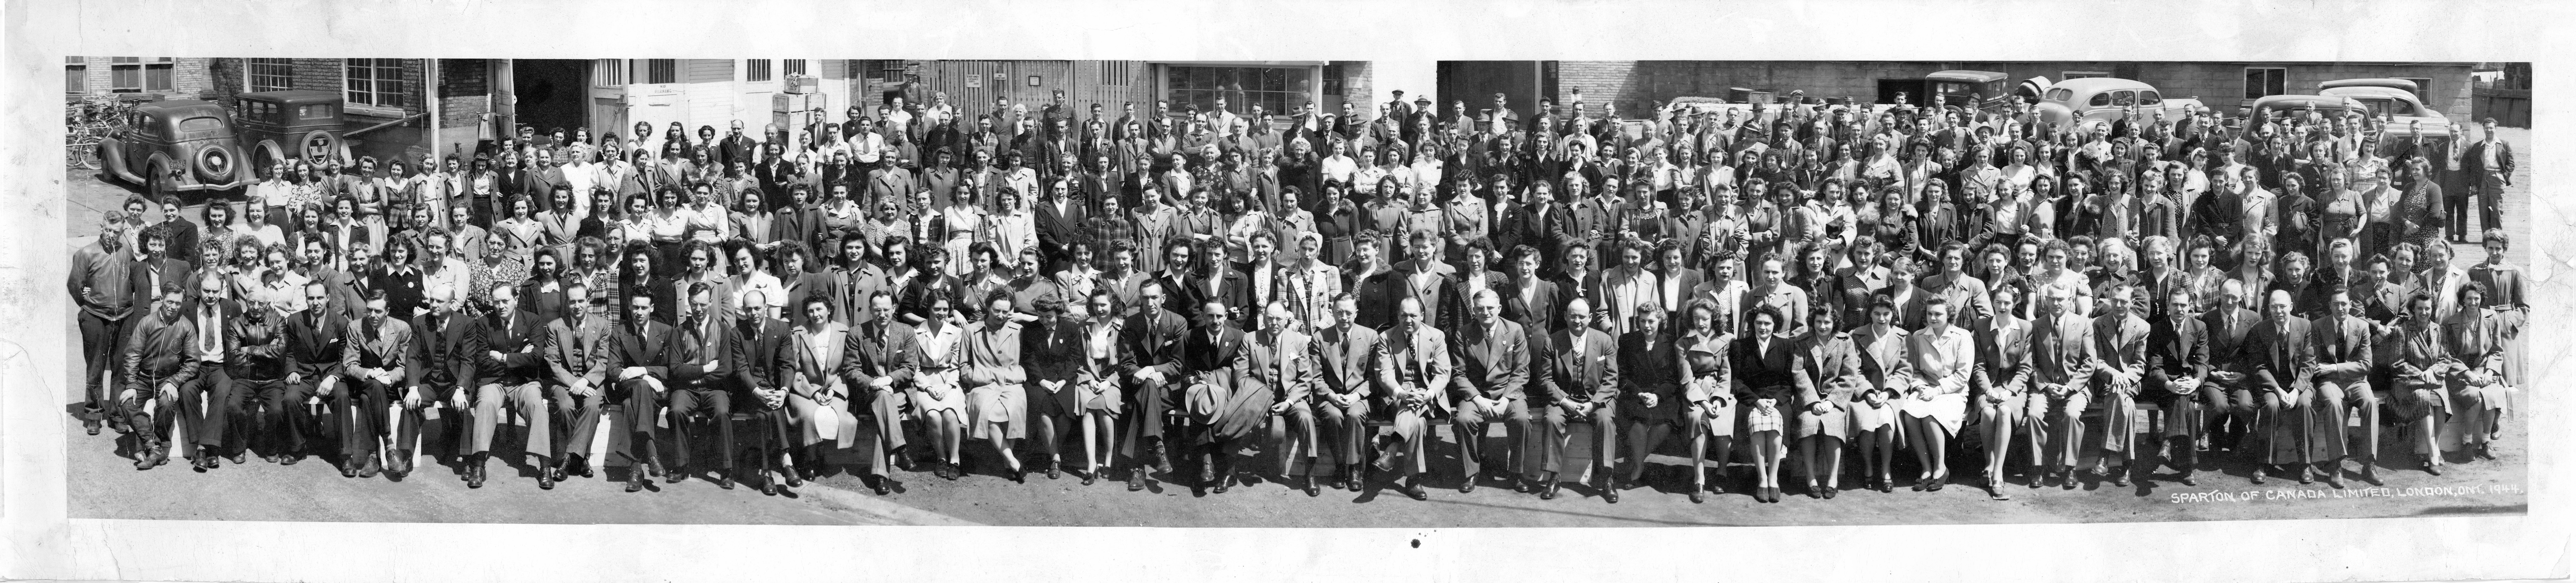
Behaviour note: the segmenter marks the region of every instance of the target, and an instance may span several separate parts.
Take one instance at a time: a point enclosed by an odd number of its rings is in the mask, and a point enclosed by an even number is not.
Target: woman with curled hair
[[[1796,390],[1797,421],[1794,433],[1806,478],[1807,492],[1811,498],[1832,498],[1839,489],[1843,443],[1852,435],[1851,410],[1859,392],[1868,388],[1869,382],[1858,367],[1858,354],[1848,331],[1842,330],[1836,319],[1841,310],[1828,303],[1811,304],[1807,335],[1795,339],[1796,355],[1793,385]]]
[[[1739,383],[1731,382],[1737,365],[1743,364],[1734,352],[1735,336],[1726,332],[1733,327],[1724,320],[1723,311],[1714,301],[1700,299],[1688,303],[1680,312],[1682,321],[1673,340],[1687,366],[1690,380],[1683,387],[1683,415],[1690,430],[1693,473],[1690,499],[1695,503],[1704,502],[1705,493],[1713,490],[1723,493],[1722,486],[1711,487],[1707,485],[1705,464],[1713,451],[1722,479],[1727,459],[1732,455],[1737,422]],[[1757,312],[1768,306],[1757,306]]]
[[[1734,392],[1752,401],[1744,416],[1744,429],[1748,434],[1758,482],[1753,494],[1757,501],[1777,503],[1780,492],[1778,482],[1779,463],[1786,458],[1781,436],[1789,430],[1779,406],[1797,393],[1796,384],[1800,358],[1793,339],[1781,336],[1788,325],[1788,318],[1772,305],[1759,305],[1746,313],[1745,337],[1733,342],[1731,349]]]
[[[1891,468],[1893,464],[1898,434],[1899,399],[1906,391],[1911,375],[1911,364],[1904,356],[1907,332],[1895,324],[1896,305],[1891,297],[1882,293],[1874,296],[1868,311],[1869,323],[1851,332],[1859,356],[1858,365],[1868,384],[1860,387],[1859,399],[1851,407],[1852,427],[1869,474],[1874,477],[1876,488],[1884,492],[1892,492]]]

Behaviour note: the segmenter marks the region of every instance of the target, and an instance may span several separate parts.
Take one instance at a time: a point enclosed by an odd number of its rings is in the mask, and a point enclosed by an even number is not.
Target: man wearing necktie
[[[1352,293],[1338,293],[1328,302],[1331,313],[1315,322],[1317,328],[1312,342],[1317,370],[1312,409],[1320,425],[1317,435],[1324,436],[1312,445],[1319,450],[1329,447],[1340,467],[1336,468],[1343,481],[1336,486],[1357,492],[1365,482],[1362,473],[1362,446],[1366,441],[1370,399],[1383,351],[1376,331],[1357,324],[1358,302]]]
[[[1401,462],[1404,494],[1417,500],[1427,500],[1427,494],[1420,485],[1420,472],[1427,470],[1426,439],[1427,421],[1441,389],[1453,385],[1452,363],[1444,333],[1431,324],[1424,305],[1414,296],[1400,298],[1398,305],[1399,322],[1386,337],[1385,365],[1379,374],[1377,396],[1373,407],[1388,410],[1393,418],[1392,432],[1379,435],[1374,449],[1379,471],[1397,471],[1396,465]]]
[[[547,388],[552,401],[563,416],[566,434],[553,440],[552,458],[554,465],[549,470],[554,481],[562,481],[567,473],[589,477],[592,473],[585,455],[568,455],[571,444],[580,444],[580,451],[587,452],[599,422],[606,395],[603,385],[609,366],[608,338],[610,325],[606,319],[592,316],[594,310],[583,306],[567,311],[567,316],[548,323],[544,354],[551,379]],[[566,298],[589,298],[587,283],[575,278],[565,285]]]
[[[2252,384],[2258,388],[2259,410],[2266,422],[2255,430],[2265,436],[2263,450],[2257,457],[2260,465],[2252,475],[2253,482],[2260,485],[2273,467],[2293,462],[2300,463],[2302,483],[2312,480],[2315,458],[2311,442],[2317,407],[2307,405],[2317,360],[2310,321],[2292,314],[2293,298],[2287,290],[2271,291],[2266,306],[2267,320],[2257,325],[2245,344],[2244,359],[2251,361]],[[2283,456],[2285,449],[2293,451]]]
[[[854,327],[845,345],[840,373],[850,387],[861,387],[878,429],[877,455],[871,459],[868,475],[863,479],[879,496],[889,493],[889,462],[908,462],[907,443],[903,430],[900,387],[909,385],[919,360],[919,339],[914,328],[896,320],[893,298],[890,292],[872,292],[861,300],[870,317]]]
[[[199,292],[185,308],[192,332],[186,356],[197,362],[198,374],[179,384],[177,408],[186,420],[192,443],[197,449],[192,465],[199,472],[219,466],[229,419],[228,411],[234,409],[233,383],[227,373],[226,356],[232,349],[226,331],[240,316],[239,308],[227,295],[223,278],[209,273],[198,278]]]
[[[405,360],[405,383],[410,389],[403,402],[405,425],[409,432],[396,446],[396,464],[408,466],[425,409],[433,410],[442,402],[450,403],[460,415],[469,410],[465,405],[465,394],[472,392],[470,386],[478,376],[481,333],[478,320],[458,311],[466,291],[455,287],[438,287],[428,290],[429,307],[410,324],[418,335]],[[471,423],[450,423],[450,429],[465,429]]]
[[[676,464],[665,480],[675,483],[685,480],[691,471],[690,423],[685,421],[693,415],[703,415],[714,423],[721,454],[715,459],[721,471],[713,480],[722,489],[733,489],[735,441],[731,425],[732,402],[730,392],[733,376],[732,367],[745,364],[732,357],[732,319],[710,309],[718,294],[713,283],[700,280],[690,285],[681,323],[674,331],[665,353],[668,378],[669,420]]]
[[[1462,330],[1455,357],[1460,369],[1450,389],[1455,434],[1459,439],[1462,480],[1461,492],[1472,492],[1485,460],[1483,442],[1491,422],[1499,420],[1505,424],[1511,450],[1518,450],[1522,438],[1529,433],[1531,419],[1523,389],[1529,377],[1529,338],[1524,326],[1501,318],[1501,297],[1489,288],[1472,292],[1472,320]],[[1517,491],[1527,492],[1527,485],[1519,482],[1520,474],[1511,475]],[[1528,455],[1526,451],[1506,451],[1506,469],[1513,455]]]
[[[552,451],[551,416],[538,381],[546,374],[540,345],[546,325],[535,313],[519,308],[517,288],[508,282],[493,283],[485,311],[479,326],[476,351],[469,356],[477,360],[471,391],[457,391],[455,407],[467,417],[463,423],[471,426],[471,438],[465,451],[468,487],[480,487],[487,477],[485,471],[492,439],[505,415],[503,407],[513,408],[528,423],[524,451],[538,455],[539,484],[542,489],[552,489],[555,477],[549,468],[547,454]]]
[[[633,463],[625,492],[639,492],[650,476],[661,474],[658,445],[652,436],[670,385],[664,380],[671,377],[668,365],[674,328],[652,317],[656,307],[652,293],[626,296],[629,317],[616,330],[610,345],[602,348],[607,354],[605,372],[615,377],[617,394],[612,396],[623,403],[630,434],[626,454]]]
[[[2072,311],[2073,293],[2069,288],[2054,284],[2041,287],[2037,321],[2032,322],[2031,344],[2032,396],[2045,402],[2033,404],[2032,410],[2044,412],[2043,425],[2033,427],[2034,435],[2045,435],[2045,444],[2033,444],[2045,462],[2031,479],[2030,485],[2035,488],[2051,478],[2061,480],[2064,488],[2076,488],[2072,467],[2080,458],[2080,447],[2084,429],[2081,418],[2092,397],[2086,386],[2093,379],[2092,328],[2088,319]]]
[[[342,427],[342,472],[345,477],[372,478],[381,468],[397,475],[407,470],[402,455],[380,460],[380,449],[386,446],[386,437],[399,437],[397,429],[388,424],[400,420],[387,409],[394,392],[403,388],[407,351],[412,342],[412,327],[401,319],[390,317],[386,290],[370,290],[367,297],[365,315],[356,322],[357,337],[344,345],[340,373],[348,379],[340,385],[345,392],[337,398],[335,405]]]
[[[2129,445],[2136,429],[2133,423],[2136,401],[2146,367],[2146,347],[2150,326],[2129,307],[2135,296],[2135,288],[2126,283],[2116,283],[2106,288],[2101,315],[2093,319],[2093,385],[2097,392],[2094,398],[2103,404],[2105,439],[2094,469],[2096,475],[2107,476],[2115,486],[2127,486],[2133,467],[2127,464],[2132,456]],[[2119,470],[2105,470],[2115,456],[2120,461]]]
[[[2344,407],[2359,408],[2361,441],[2355,456],[2361,458],[2362,480],[2378,485],[2375,471],[2379,423],[2379,400],[2367,381],[2372,364],[2369,322],[2358,316],[2347,289],[2339,285],[2329,292],[2326,314],[2312,322],[2314,355],[2319,364],[2314,377],[2313,415],[2323,419],[2324,434],[2314,438],[2331,441],[2325,444],[2324,474],[2327,484],[2342,489],[2342,460],[2347,455],[2349,429],[2344,421]]]

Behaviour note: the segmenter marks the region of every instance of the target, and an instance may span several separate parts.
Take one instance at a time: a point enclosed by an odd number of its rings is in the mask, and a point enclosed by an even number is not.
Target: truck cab
[[[305,90],[282,90],[238,94],[238,120],[243,142],[249,144],[260,163],[273,165],[293,158],[316,164],[326,158],[349,159],[349,142],[343,135],[343,98],[338,92]]]

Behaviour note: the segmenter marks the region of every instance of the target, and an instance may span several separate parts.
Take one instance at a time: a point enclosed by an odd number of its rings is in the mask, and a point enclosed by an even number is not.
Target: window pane
[[[2161,102],[2159,93],[2155,91],[2140,91],[2140,105],[2149,106],[2159,105]]]
[[[746,61],[746,72],[745,81],[750,82],[761,82],[771,80],[771,60],[765,59],[751,59]]]
[[[676,62],[672,59],[650,59],[648,63],[648,76],[647,83],[673,83],[676,78]]]
[[[173,82],[173,70],[171,65],[163,64],[149,65],[146,70],[145,90],[150,91],[172,91],[174,87]]]
[[[140,67],[135,65],[121,65],[112,67],[111,84],[116,92],[139,92],[142,84]]]
[[[83,93],[87,92],[86,66],[66,66],[66,93]]]
[[[799,59],[789,59],[783,61],[783,65],[782,69],[784,74],[793,75],[801,75],[807,73],[807,60]]]
[[[2248,99],[2255,99],[2265,96],[2264,89],[2266,83],[2264,69],[2245,69],[2244,97]]]

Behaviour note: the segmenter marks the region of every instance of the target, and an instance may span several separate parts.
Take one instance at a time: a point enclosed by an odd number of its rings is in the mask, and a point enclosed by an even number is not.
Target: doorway
[[[514,62],[512,79],[516,100],[515,111],[518,124],[535,129],[540,136],[560,127],[569,135],[573,128],[588,126],[587,109],[589,78],[593,61],[584,59],[519,59]]]

